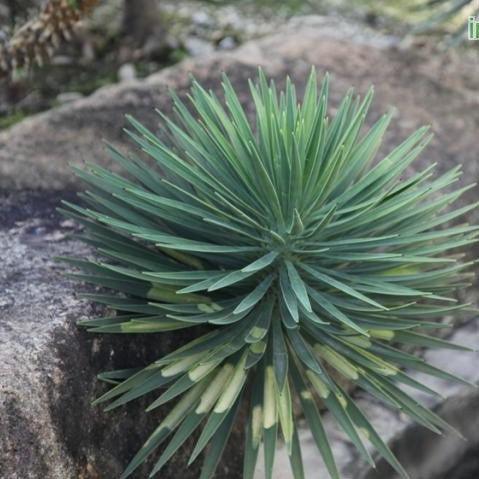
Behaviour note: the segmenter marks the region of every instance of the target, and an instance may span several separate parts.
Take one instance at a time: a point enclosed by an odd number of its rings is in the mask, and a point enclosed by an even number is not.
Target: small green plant
[[[405,179],[402,175],[430,141],[427,126],[418,130],[379,161],[375,159],[392,114],[383,115],[367,132],[362,129],[373,94],[371,90],[362,101],[351,91],[344,97],[334,117],[328,117],[328,76],[318,90],[315,72],[311,72],[302,103],[298,102],[293,84],[287,79],[285,91],[279,93],[260,70],[258,84],[249,84],[256,114],[253,127],[226,76],[223,81],[225,103],[193,81],[190,100],[192,111],[173,93],[176,122],[162,115],[166,127],[161,139],[131,117],[132,138],[159,168],[155,168],[135,158],[127,158],[111,147],[111,155],[128,174],[122,177],[94,164],[75,171],[90,187],[82,196],[87,207],[66,203],[65,213],[84,225],[83,239],[95,247],[104,260],[68,259],[84,271],[74,277],[110,289],[110,293],[85,295],[117,312],[113,315],[80,323],[94,333],[157,333],[193,328],[198,337],[144,368],[105,372],[99,378],[115,385],[95,402],[108,403],[108,411],[151,392],[158,394],[147,411],[172,401],[174,406],[131,461],[121,478],[126,478],[172,435],[152,469],[153,477],[196,429],[201,429],[190,463],[209,445],[200,478],[212,477],[240,407],[248,408],[243,478],[253,478],[259,447],[263,443],[267,478],[271,478],[279,429],[286,444],[295,479],[304,476],[293,406],[296,397],[332,478],[340,478],[316,402],[319,397],[367,462],[373,461],[364,443],[366,437],[403,478],[409,477],[358,406],[337,380],[340,375],[390,406],[398,408],[432,431],[453,430],[446,422],[401,390],[403,384],[431,394],[437,393],[408,374],[404,368],[447,379],[466,382],[401,349],[399,345],[463,349],[427,333],[443,326],[433,319],[469,309],[450,298],[456,289],[466,287],[472,276],[457,249],[475,242],[478,227],[462,224],[450,227],[450,222],[475,207],[447,208],[471,186],[442,194],[460,175],[460,167],[434,178],[433,165]]]

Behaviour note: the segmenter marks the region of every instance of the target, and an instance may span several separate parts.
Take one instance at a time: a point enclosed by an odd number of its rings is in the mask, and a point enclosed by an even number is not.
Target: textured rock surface
[[[77,186],[67,164],[88,161],[109,164],[101,142],[102,137],[124,147],[124,113],[131,113],[155,129],[159,123],[154,108],[170,111],[168,88],[173,87],[183,96],[189,84],[189,71],[208,87],[218,89],[219,71],[227,71],[249,112],[246,79],[255,76],[258,63],[280,82],[289,73],[300,85],[313,62],[321,74],[329,70],[333,77],[332,97],[334,106],[351,84],[363,93],[372,82],[376,85],[376,100],[372,110],[371,123],[391,105],[398,105],[400,115],[395,119],[385,145],[385,151],[423,123],[430,123],[437,135],[419,165],[436,161],[441,172],[463,162],[466,173],[462,182],[477,181],[479,174],[477,135],[479,124],[479,65],[450,52],[429,57],[425,51],[399,50],[394,39],[373,35],[353,26],[319,18],[293,22],[279,33],[245,45],[236,51],[188,61],[143,80],[105,88],[95,94],[26,120],[0,134],[0,189],[7,192],[0,200],[0,422],[0,479],[94,479],[115,478],[158,419],[141,413],[141,404],[106,415],[88,404],[102,388],[93,379],[100,370],[148,362],[178,339],[116,337],[98,340],[75,329],[75,320],[96,314],[92,307],[80,302],[52,259],[56,255],[79,253],[83,247],[66,236],[75,230],[70,222],[63,223],[52,211],[61,197],[70,197]],[[359,400],[386,438],[395,438],[395,449],[417,479],[464,479],[468,476],[431,476],[424,472],[425,458],[436,457],[435,447],[449,461],[438,438],[427,437],[402,417],[363,397]],[[378,473],[365,470],[350,445],[326,416],[334,442],[334,448],[346,479],[393,479],[393,475],[379,462]],[[477,380],[478,356],[433,352],[430,360]],[[475,393],[440,384],[436,385],[450,400],[437,407],[455,423],[458,408],[474,407]],[[309,434],[301,432],[305,464],[312,477],[328,477]],[[236,436],[219,476],[223,478],[237,478],[241,460],[239,435]],[[471,440],[466,444],[454,442],[450,449],[469,458],[479,427],[472,422],[458,425]],[[181,454],[162,477],[176,477],[179,470],[185,478],[199,476],[196,468],[184,472],[184,458]],[[479,344],[478,328],[470,323],[454,333],[471,344]],[[279,454],[275,478],[289,477],[287,458]],[[409,457],[411,436],[424,438],[424,448]],[[477,200],[477,189],[470,191],[462,201]],[[477,211],[468,218],[478,221]],[[39,189],[32,195],[24,189]]]
[[[54,262],[54,256],[89,253],[84,246],[69,237],[76,231],[72,222],[62,220],[54,211],[60,200],[60,195],[18,193],[13,196],[0,196],[0,256],[2,260],[0,278],[0,479],[112,479],[118,477],[128,461],[156,426],[161,415],[143,413],[145,403],[132,403],[125,408],[108,413],[89,404],[105,388],[95,380],[95,375],[103,370],[145,365],[172,349],[173,345],[186,341],[185,337],[169,335],[94,337],[77,329],[75,322],[80,318],[91,317],[99,313],[73,293],[79,288],[62,276],[63,266]],[[192,468],[186,468],[186,448],[164,470],[162,478],[175,478],[180,469],[184,478],[198,478],[200,461]],[[226,466],[220,468],[221,477],[239,477],[241,459],[237,445],[243,443],[240,433],[234,433],[236,446],[227,453]],[[147,467],[134,477],[147,478]]]

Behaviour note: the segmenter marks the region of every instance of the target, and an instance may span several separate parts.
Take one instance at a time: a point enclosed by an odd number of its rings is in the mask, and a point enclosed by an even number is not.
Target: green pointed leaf
[[[272,329],[272,359],[276,382],[278,386],[278,391],[283,391],[288,373],[288,353],[280,322],[275,318]]]
[[[308,312],[312,312],[312,310],[307,291],[305,284],[298,272],[294,266],[290,261],[286,261],[286,265],[288,273],[289,280],[292,289],[296,296],[298,300],[302,305]]]
[[[330,475],[332,479],[340,479],[340,477],[328,438],[323,426],[320,414],[315,401],[297,365],[297,361],[292,361],[292,377],[294,385],[299,397],[303,411],[316,444],[319,450]]]
[[[220,460],[220,458],[225,448],[233,426],[235,418],[236,418],[240,403],[240,398],[238,398],[225,419],[213,436],[204,461],[201,471],[200,479],[208,479],[212,478]]]
[[[260,301],[267,292],[271,285],[274,279],[273,275],[268,275],[264,280],[259,283],[257,287],[242,300],[238,305],[233,312],[234,314],[238,314],[252,307]]]
[[[253,479],[260,445],[262,439],[263,429],[263,385],[262,381],[257,379],[258,380],[253,381],[250,411],[246,431],[244,460],[243,463],[243,479]],[[260,366],[258,373],[258,377],[262,378],[264,374]]]
[[[273,251],[265,255],[242,269],[242,272],[246,273],[250,273],[254,272],[259,271],[269,266],[278,256],[278,252]]]

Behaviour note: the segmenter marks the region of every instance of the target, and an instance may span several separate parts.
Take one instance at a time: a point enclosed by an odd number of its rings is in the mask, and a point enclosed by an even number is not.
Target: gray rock
[[[134,80],[137,78],[137,74],[136,69],[134,64],[130,63],[126,63],[121,66],[118,70],[118,80],[121,82],[125,82]]]
[[[454,477],[461,479],[472,479],[477,477],[479,470],[477,460],[473,470],[463,476],[457,471],[464,468],[465,458],[471,455],[477,457],[477,451],[479,447],[479,417],[477,413],[477,405],[479,401],[479,390],[462,390],[462,392],[449,398],[438,405],[435,409],[438,414],[461,432],[465,439],[449,434],[439,436],[417,425],[411,425],[394,440],[392,444],[393,450],[412,478],[416,479],[450,479]],[[375,470],[370,469],[359,475],[360,479],[400,479],[384,461],[379,461]]]
[[[229,36],[228,36],[224,38],[218,43],[218,48],[224,50],[230,50],[237,46],[237,42],[236,41],[233,37]]]
[[[188,339],[186,335],[150,335],[146,337],[96,337],[79,330],[75,324],[77,320],[98,315],[102,312],[78,297],[78,287],[64,277],[64,266],[54,262],[54,257],[73,254],[84,255],[90,254],[86,247],[70,237],[77,229],[71,222],[63,221],[54,211],[61,198],[72,198],[72,193],[55,194],[41,193],[33,195],[18,193],[0,198],[0,256],[2,260],[0,277],[0,479],[96,479],[117,478],[128,462],[159,422],[165,410],[150,414],[144,412],[145,402],[133,403],[122,409],[107,414],[90,403],[105,387],[96,380],[95,375],[104,370],[145,365],[171,350],[173,346]],[[192,445],[190,440],[188,446],[173,459],[161,475],[165,478],[175,478],[180,469],[184,478],[198,478],[201,461],[186,469],[186,461]],[[239,478],[241,455],[238,448],[243,442],[241,432],[234,432],[233,445],[226,453],[229,457],[220,468],[221,478]],[[149,467],[141,469],[135,477],[148,477]]]
[[[188,36],[184,41],[184,45],[188,53],[193,57],[197,57],[211,54],[214,50],[214,47],[212,43],[206,40],[199,38],[200,37]]]
[[[82,94],[78,92],[65,92],[59,94],[56,99],[59,104],[64,104],[72,102],[80,99],[83,98],[83,94]]]
[[[192,14],[191,19],[193,23],[199,26],[204,27],[211,27],[213,24],[213,20],[209,14],[204,11],[197,11]]]

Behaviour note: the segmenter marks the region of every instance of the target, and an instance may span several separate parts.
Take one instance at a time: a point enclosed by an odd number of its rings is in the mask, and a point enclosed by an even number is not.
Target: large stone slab
[[[187,335],[97,336],[80,331],[75,324],[77,320],[99,314],[95,307],[78,298],[78,285],[73,285],[64,275],[64,266],[53,261],[56,256],[92,254],[82,244],[70,237],[77,230],[71,221],[65,221],[54,211],[60,200],[69,195],[42,193],[33,194],[20,193],[0,197],[0,286],[0,479],[117,479],[131,458],[157,425],[166,410],[145,414],[145,402],[135,402],[108,414],[90,404],[105,387],[94,378],[100,371],[146,365],[187,340]],[[179,469],[185,479],[198,477],[201,460],[186,469],[192,440],[162,472],[162,478],[176,478]],[[242,434],[234,431],[232,445],[220,470],[221,477],[240,478]],[[142,468],[134,478],[148,477],[149,468]]]

